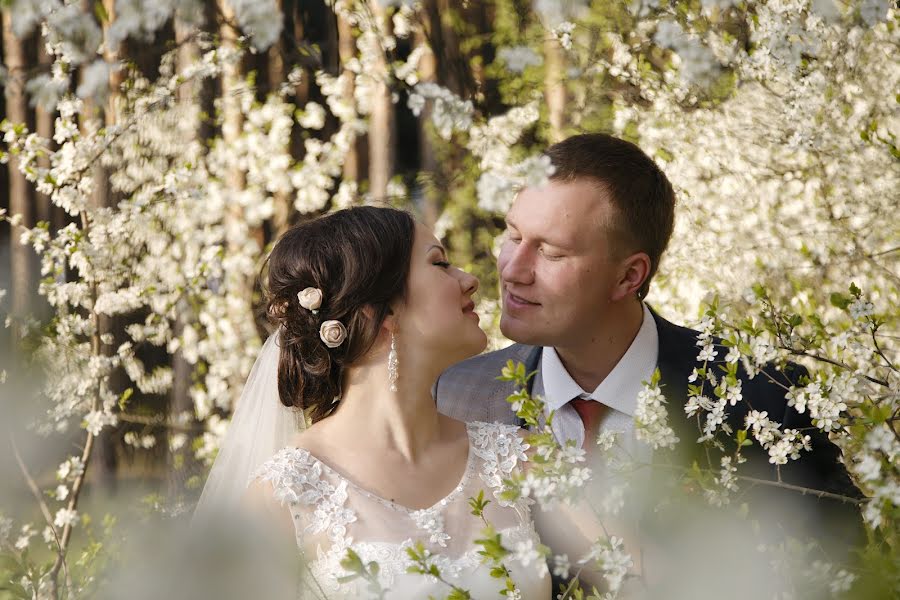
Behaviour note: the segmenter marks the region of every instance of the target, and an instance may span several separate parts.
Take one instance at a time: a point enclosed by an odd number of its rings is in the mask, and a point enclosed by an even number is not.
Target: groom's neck
[[[593,328],[564,346],[556,346],[555,350],[569,374],[583,390],[590,392],[600,385],[619,362],[633,342],[641,327],[644,315],[642,302],[638,301],[624,303],[608,313]]]

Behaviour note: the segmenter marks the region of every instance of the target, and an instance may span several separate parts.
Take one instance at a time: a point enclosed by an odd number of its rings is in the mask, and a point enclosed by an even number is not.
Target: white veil
[[[246,489],[251,476],[259,466],[279,450],[288,445],[293,436],[305,426],[302,411],[285,407],[279,400],[277,378],[280,347],[278,343],[279,331],[275,331],[265,342],[252,368],[240,397],[225,437],[211,470],[194,513],[193,522],[236,509]]]

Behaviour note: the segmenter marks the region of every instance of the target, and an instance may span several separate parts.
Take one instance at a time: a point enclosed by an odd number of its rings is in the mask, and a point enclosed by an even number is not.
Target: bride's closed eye
[[[432,263],[436,266],[438,266],[445,269],[449,268],[451,265],[451,263],[447,261],[439,261]]]

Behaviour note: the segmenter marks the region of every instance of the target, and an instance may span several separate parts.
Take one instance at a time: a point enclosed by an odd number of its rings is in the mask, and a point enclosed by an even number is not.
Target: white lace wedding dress
[[[362,579],[341,583],[338,579],[348,573],[339,564],[351,547],[365,563],[375,561],[379,564],[378,579],[389,600],[425,599],[432,595],[441,599],[451,591],[447,584],[431,576],[406,573],[411,563],[405,550],[419,540],[430,551],[443,579],[469,591],[475,600],[508,598],[500,594],[504,581],[490,576],[490,566],[483,563],[475,540],[482,537],[484,522],[472,515],[469,500],[483,490],[485,499],[490,501],[483,514],[501,536],[503,545],[515,553],[504,561],[524,600],[545,600],[551,596],[550,578],[542,559],[535,556],[529,561],[529,550],[537,546],[538,540],[528,506],[522,501],[512,504],[499,500],[501,480],[520,468],[526,446],[518,435],[516,426],[471,422],[467,427],[469,438],[469,454],[462,480],[448,495],[428,509],[414,510],[380,497],[356,485],[304,449],[286,447],[278,452],[255,472],[250,481],[263,480],[272,484],[276,498],[291,511],[298,546],[318,584],[328,597],[364,598],[372,593]]]

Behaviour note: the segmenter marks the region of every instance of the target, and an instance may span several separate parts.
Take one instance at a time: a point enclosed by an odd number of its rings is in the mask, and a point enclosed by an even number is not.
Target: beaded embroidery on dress
[[[525,501],[513,503],[500,501],[501,481],[522,466],[527,446],[520,437],[516,426],[493,423],[468,423],[469,455],[463,476],[456,487],[445,497],[429,508],[413,510],[380,497],[351,482],[303,449],[288,447],[279,451],[256,471],[250,481],[262,480],[272,483],[275,498],[291,512],[297,543],[321,589],[331,597],[368,597],[371,593],[366,582],[358,580],[340,583],[339,578],[347,573],[339,564],[351,547],[365,564],[375,560],[379,566],[378,579],[387,599],[426,598],[430,595],[444,597],[451,591],[447,584],[429,576],[406,573],[412,563],[405,551],[419,541],[432,554],[444,580],[470,591],[473,598],[508,598],[500,593],[504,582],[490,576],[490,567],[482,563],[475,540],[480,538],[485,523],[472,515],[468,500],[483,489],[485,498],[491,501],[485,509],[485,517],[500,534],[505,548],[526,550],[539,544],[528,505]],[[527,564],[511,558],[506,562],[524,600],[550,598],[550,578],[542,559],[536,559]]]

